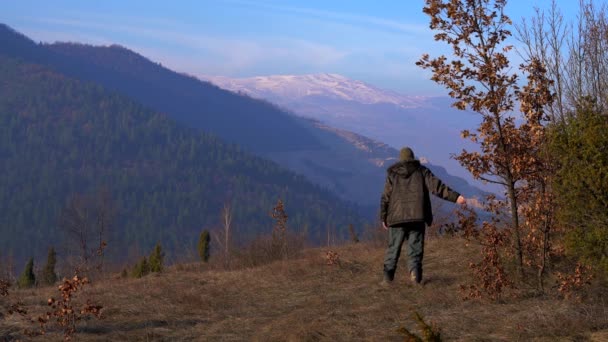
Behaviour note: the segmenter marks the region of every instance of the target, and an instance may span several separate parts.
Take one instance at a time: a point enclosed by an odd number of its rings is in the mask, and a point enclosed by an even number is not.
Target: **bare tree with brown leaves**
[[[544,164],[539,154],[544,137],[542,122],[546,117],[544,109],[553,99],[549,87],[551,83],[547,78],[545,66],[536,58],[520,66],[520,70],[527,75],[527,85],[520,87],[520,76],[513,71],[507,54],[513,47],[504,43],[511,34],[508,28],[512,20],[503,12],[507,0],[427,0],[423,11],[431,17],[430,28],[438,31],[434,40],[446,42],[453,50],[453,59],[444,56],[432,58],[426,53],[416,64],[433,72],[432,80],[450,89],[449,95],[455,99],[453,106],[462,110],[469,109],[479,114],[482,120],[475,134],[465,129],[461,135],[479,145],[479,152],[462,151],[456,158],[476,179],[503,186],[507,199],[502,209],[508,210],[515,254],[519,275],[524,280],[524,238],[520,221],[520,210],[526,203],[520,203],[522,188],[529,178],[535,175]],[[519,125],[513,113],[519,101],[523,122]]]
[[[48,324],[54,320],[56,324],[63,332],[65,341],[71,341],[77,330],[76,324],[83,319],[89,316],[100,318],[103,308],[101,305],[94,303],[87,299],[85,304],[78,308],[74,302],[75,294],[82,291],[85,286],[90,283],[88,278],[81,278],[76,275],[71,279],[64,278],[58,289],[60,293],[60,297],[58,300],[52,297],[48,299],[47,303],[51,310],[46,312],[46,314],[38,317],[37,321],[41,327],[38,334],[45,335],[47,332]]]

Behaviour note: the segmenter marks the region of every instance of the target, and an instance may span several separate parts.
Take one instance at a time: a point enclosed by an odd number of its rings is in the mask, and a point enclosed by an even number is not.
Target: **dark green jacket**
[[[387,224],[387,226],[392,226],[408,222],[424,222],[428,225],[431,225],[433,218],[429,193],[430,192],[436,196],[455,203],[460,194],[452,190],[439,179],[435,177],[431,171],[420,164],[419,160],[408,160],[399,162],[389,167],[387,171],[387,177],[383,193],[381,199],[381,220]]]

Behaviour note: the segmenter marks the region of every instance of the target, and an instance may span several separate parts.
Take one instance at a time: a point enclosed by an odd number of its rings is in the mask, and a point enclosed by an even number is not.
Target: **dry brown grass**
[[[357,244],[331,248],[339,254],[340,265],[327,266],[325,248],[303,250],[301,258],[276,262],[254,268],[227,271],[210,269],[200,265],[184,265],[139,279],[110,279],[91,284],[79,298],[89,298],[104,305],[103,320],[93,319],[79,323],[76,340],[89,341],[392,341],[404,340],[397,330],[404,326],[416,333],[417,327],[411,315],[416,311],[439,327],[445,340],[466,341],[554,341],[605,340],[608,335],[608,304],[597,300],[592,303],[580,303],[543,297],[508,299],[503,303],[460,300],[459,285],[468,281],[468,260],[479,252],[457,239],[433,239],[427,244],[425,262],[426,284],[422,287],[407,286],[404,269],[398,269],[394,286],[387,288],[380,287],[383,255],[383,249],[369,244]],[[31,315],[46,310],[46,299],[55,292],[54,287],[35,290],[12,291],[11,296],[22,301]],[[0,324],[0,342],[9,335],[16,336],[28,326],[23,320],[12,316]],[[33,340],[62,340],[62,334],[52,331],[50,335]]]

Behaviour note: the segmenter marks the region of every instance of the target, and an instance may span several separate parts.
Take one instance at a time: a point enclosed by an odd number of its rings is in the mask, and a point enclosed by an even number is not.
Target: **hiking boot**
[[[387,286],[393,283],[395,271],[394,270],[390,271],[386,271],[385,269],[382,282],[379,284],[382,286]]]
[[[385,278],[378,284],[383,287],[388,287],[392,285],[392,281],[389,281]]]
[[[422,281],[422,271],[418,269],[415,269],[410,272],[410,278],[413,284],[420,284]]]

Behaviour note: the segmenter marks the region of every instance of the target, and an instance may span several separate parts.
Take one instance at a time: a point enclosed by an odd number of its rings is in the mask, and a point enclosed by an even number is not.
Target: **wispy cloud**
[[[170,16],[161,18],[125,13],[113,15],[101,13],[69,11],[43,17],[22,17],[24,22],[30,23],[29,30],[23,30],[37,40],[48,41],[77,41],[95,44],[120,44],[132,49],[151,59],[178,71],[196,75],[219,75],[242,77],[269,74],[292,74],[333,72],[364,80],[373,80],[378,84],[390,84],[394,89],[407,87],[400,80],[422,80],[429,78],[412,63],[427,49],[421,42],[432,42],[431,34],[425,26],[375,16],[302,7],[286,6],[279,2],[255,2],[248,0],[224,0],[217,3],[215,10],[223,10],[258,19],[263,17],[286,29],[278,30],[267,27],[251,32],[246,25],[234,30],[218,31],[215,27],[186,21],[180,21]],[[310,27],[310,31],[301,31],[301,27]]]
[[[387,31],[397,32],[411,34],[428,34],[428,25],[406,23],[381,17],[351,13],[339,12],[302,7],[285,6],[267,2],[242,0],[227,0],[226,3],[237,5],[242,5],[253,8],[276,11],[279,12],[297,14],[325,20],[331,22],[344,23],[366,29],[379,29]]]
[[[42,23],[57,26],[70,27],[65,31],[55,30],[46,34],[36,31],[41,35],[38,39],[54,41],[67,38],[72,41],[74,37],[83,38],[87,36],[86,30],[119,33],[142,38],[168,46],[179,46],[180,50],[173,49],[170,53],[158,47],[147,46],[140,42],[136,44],[139,50],[150,52],[149,57],[158,58],[171,65],[171,61],[179,61],[178,66],[193,65],[197,58],[203,56],[198,60],[199,70],[207,68],[213,68],[215,73],[233,74],[244,71],[249,68],[266,64],[278,63],[287,61],[295,67],[301,67],[305,65],[316,67],[322,67],[336,63],[350,53],[347,51],[341,50],[329,45],[301,39],[292,39],[280,37],[261,37],[255,40],[240,38],[208,35],[191,32],[155,27],[149,23],[141,23],[135,18],[128,20],[122,19],[115,21],[108,17],[97,16],[96,20],[64,18],[41,18],[32,20]],[[109,39],[93,39],[98,42],[109,42]],[[81,33],[77,35],[72,34],[75,28]],[[135,44],[125,44],[130,48]],[[89,43],[92,39],[83,39]]]

